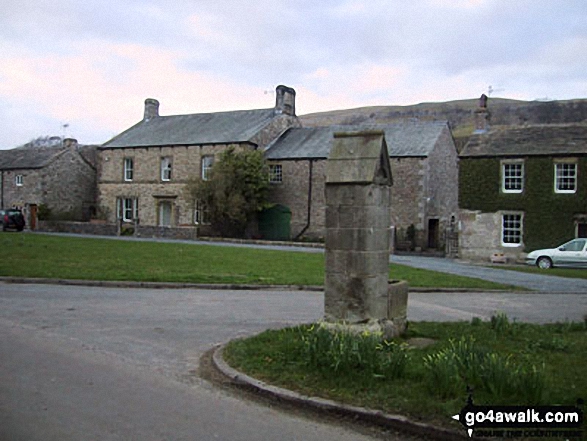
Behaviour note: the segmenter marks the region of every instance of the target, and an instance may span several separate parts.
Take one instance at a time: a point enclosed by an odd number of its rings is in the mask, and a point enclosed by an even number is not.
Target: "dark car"
[[[3,232],[9,229],[15,229],[18,231],[23,231],[25,224],[25,220],[23,215],[21,211],[17,209],[9,209],[5,210],[0,210],[0,222],[2,225]]]

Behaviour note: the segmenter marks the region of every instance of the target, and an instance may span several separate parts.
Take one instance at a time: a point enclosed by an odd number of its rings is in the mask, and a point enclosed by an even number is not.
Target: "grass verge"
[[[7,251],[4,258],[0,260],[0,276],[8,276],[65,279],[128,281],[202,283],[303,285],[324,285],[324,255],[320,253],[309,253],[174,243],[140,242],[90,238],[79,238],[32,234],[0,233],[0,249]],[[412,287],[426,287],[478,289],[516,289],[515,287],[464,277],[412,268],[393,264],[389,278],[407,280]]]
[[[351,337],[318,335],[326,331],[315,325],[267,331],[255,337],[229,342],[223,354],[231,366],[263,381],[311,396],[317,396],[349,404],[400,414],[446,427],[460,427],[449,418],[460,411],[467,399],[467,386],[472,387],[475,404],[500,405],[534,405],[575,404],[577,399],[587,397],[587,378],[584,374],[587,363],[587,322],[544,325],[512,323],[503,315],[486,322],[476,319],[471,322],[443,323],[411,322],[406,337],[385,343],[370,334]],[[406,343],[415,337],[434,339],[434,343],[426,347],[411,347]]]

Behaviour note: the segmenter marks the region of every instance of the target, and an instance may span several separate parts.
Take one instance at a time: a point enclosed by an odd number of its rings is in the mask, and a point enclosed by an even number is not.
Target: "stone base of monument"
[[[399,337],[405,332],[407,325],[407,307],[409,288],[408,283],[404,281],[393,280],[388,283],[386,316],[377,318],[371,317],[364,317],[348,314],[351,311],[347,310],[346,318],[342,319],[336,318],[327,313],[324,319],[323,326],[328,329],[335,331],[342,331],[349,332],[353,334],[360,334],[364,332],[379,334],[385,339],[389,339]]]

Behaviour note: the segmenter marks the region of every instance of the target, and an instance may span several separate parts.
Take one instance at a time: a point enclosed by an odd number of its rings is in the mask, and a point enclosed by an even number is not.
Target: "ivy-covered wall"
[[[522,194],[501,193],[501,158],[461,158],[459,173],[459,208],[490,213],[507,210],[524,212],[523,240],[526,252],[539,248],[553,247],[575,237],[575,214],[587,214],[587,158],[578,158],[578,168],[577,191],[573,194],[560,194],[554,192],[554,157],[531,157],[524,157],[524,190]]]

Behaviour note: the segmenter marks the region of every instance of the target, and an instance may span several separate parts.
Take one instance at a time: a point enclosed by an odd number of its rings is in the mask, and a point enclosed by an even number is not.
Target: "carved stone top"
[[[392,186],[392,177],[388,150],[383,131],[362,131],[358,132],[349,132],[335,133],[333,143],[326,166],[326,184],[332,184],[374,184]]]

